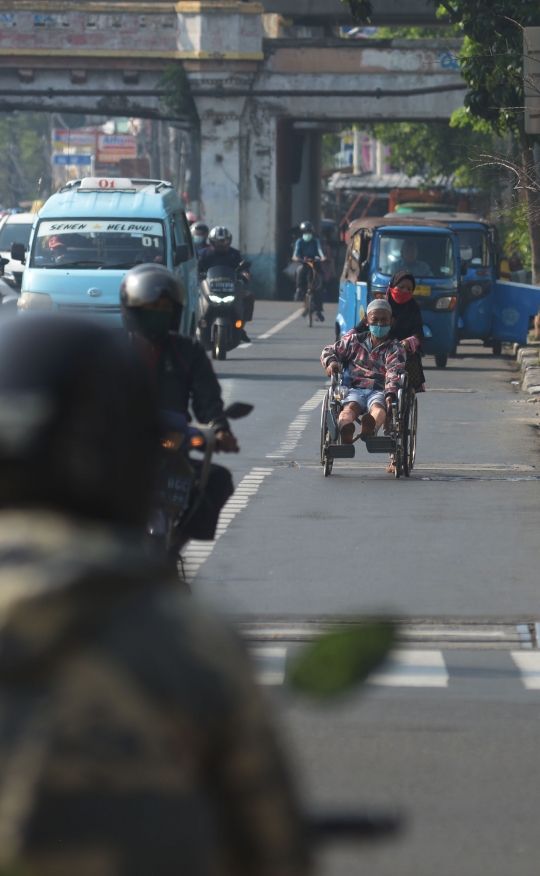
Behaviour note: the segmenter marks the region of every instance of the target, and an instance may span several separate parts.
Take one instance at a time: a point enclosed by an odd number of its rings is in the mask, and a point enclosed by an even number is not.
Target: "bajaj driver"
[[[366,317],[368,331],[364,331],[362,324],[348,332],[336,343],[324,348],[321,361],[329,376],[343,368],[349,368],[351,385],[344,403],[344,408],[339,417],[339,427],[342,443],[352,443],[355,430],[355,421],[361,416],[360,439],[375,435],[386,419],[387,402],[396,399],[405,368],[406,351],[402,342],[387,337],[394,322],[390,304],[385,299],[376,299],[368,305]]]

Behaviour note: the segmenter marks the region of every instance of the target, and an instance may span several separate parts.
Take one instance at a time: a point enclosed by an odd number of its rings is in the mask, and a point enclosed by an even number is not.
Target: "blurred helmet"
[[[198,237],[202,238],[202,240],[207,240],[209,232],[209,227],[205,223],[201,221],[197,221],[191,225],[190,230],[193,238]]]
[[[145,369],[121,334],[87,320],[71,317],[35,314],[0,325],[0,507],[45,507],[93,518],[138,525],[144,524],[151,500],[158,432],[157,416]]]
[[[191,224],[197,221],[197,217],[195,213],[189,211],[187,212],[186,213],[186,217],[187,221]]]
[[[120,300],[124,326],[128,331],[144,335],[148,340],[155,341],[165,337],[169,331],[178,331],[185,299],[185,292],[183,284],[174,273],[164,266],[156,263],[146,263],[137,266],[126,273],[120,287]]]
[[[210,231],[208,239],[211,245],[217,250],[225,250],[231,245],[232,239],[232,235],[225,226],[216,226]]]
[[[300,224],[300,232],[303,233],[310,233],[314,234],[314,227],[312,222],[308,221],[305,221]]]

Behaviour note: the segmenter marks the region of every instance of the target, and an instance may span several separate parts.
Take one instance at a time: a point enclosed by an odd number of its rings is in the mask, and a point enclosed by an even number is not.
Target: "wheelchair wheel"
[[[327,446],[331,443],[331,440],[327,425],[327,412],[329,408],[330,390],[328,390],[324,398],[321,411],[320,451],[320,460],[323,467],[323,472],[325,477],[328,477],[331,473],[333,465],[333,459],[327,456],[326,451]]]
[[[409,477],[415,463],[417,430],[417,420],[418,416],[417,399],[414,389],[409,388],[407,395],[407,402],[404,414],[403,437],[404,465],[404,473],[406,477]]]

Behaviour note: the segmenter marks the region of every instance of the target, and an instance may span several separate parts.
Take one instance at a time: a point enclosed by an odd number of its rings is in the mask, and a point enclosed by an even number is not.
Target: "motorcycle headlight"
[[[213,294],[209,294],[209,300],[213,303],[218,304],[222,303],[223,298],[222,300],[219,296]]]
[[[441,296],[437,301],[435,307],[436,310],[445,310],[443,311],[451,310],[454,308],[457,302],[457,296]]]

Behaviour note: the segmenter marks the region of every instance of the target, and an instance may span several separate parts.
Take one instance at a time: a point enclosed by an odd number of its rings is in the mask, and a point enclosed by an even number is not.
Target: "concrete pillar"
[[[211,227],[224,224],[232,233],[235,247],[240,245],[240,188],[241,166],[241,117],[246,98],[224,97],[220,99],[195,97],[195,101],[199,117],[200,127],[200,182],[199,215]]]

